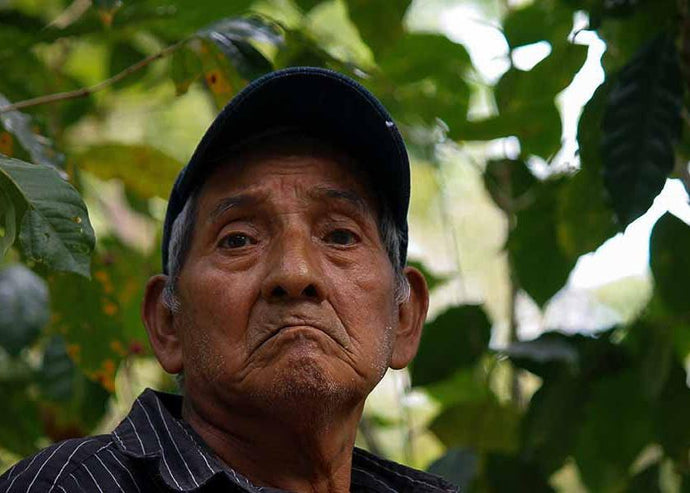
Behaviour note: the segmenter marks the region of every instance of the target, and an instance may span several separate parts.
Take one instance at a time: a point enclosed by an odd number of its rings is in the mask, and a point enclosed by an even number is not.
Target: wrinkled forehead
[[[281,174],[288,175],[293,174],[298,175],[305,185],[319,183],[326,199],[331,195],[333,199],[344,198],[361,199],[363,206],[369,209],[372,216],[379,217],[379,204],[369,176],[360,160],[326,142],[311,137],[285,135],[267,141],[257,142],[216,159],[210,172],[200,190],[200,197],[212,195],[217,196],[231,191],[237,193],[259,189],[268,178]]]

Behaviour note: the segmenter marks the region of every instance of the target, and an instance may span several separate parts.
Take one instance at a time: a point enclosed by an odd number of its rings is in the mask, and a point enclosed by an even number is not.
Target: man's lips
[[[284,332],[296,329],[315,330],[324,334],[343,347],[347,347],[347,335],[345,329],[339,321],[332,319],[335,317],[321,317],[305,316],[305,314],[292,314],[285,316],[269,317],[269,323],[265,325],[266,331],[263,331],[257,345],[257,348],[263,345],[270,340]]]

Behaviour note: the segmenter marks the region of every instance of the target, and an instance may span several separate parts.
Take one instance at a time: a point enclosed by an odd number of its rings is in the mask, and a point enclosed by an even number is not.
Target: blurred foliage
[[[151,142],[114,116],[151,98],[163,105],[196,94],[185,121],[151,121],[151,125],[206,125],[210,107],[218,109],[251,80],[271,70],[299,64],[329,67],[355,77],[377,94],[399,122],[413,156],[439,167],[438,146],[452,141],[456,146],[514,136],[520,141],[517,155],[487,158],[480,164],[486,190],[505,216],[512,299],[523,289],[541,307],[563,287],[578,257],[593,250],[648,209],[669,176],[687,177],[690,68],[690,7],[687,0],[549,0],[496,3],[501,30],[510,51],[547,41],[552,51],[528,71],[511,64],[494,84],[485,84],[465,47],[439,33],[410,30],[415,3],[408,0],[291,0],[193,2],[189,0],[97,0],[90,2],[10,0],[0,6],[0,303],[0,383],[6,418],[0,426],[0,460],[13,460],[55,440],[88,434],[106,418],[119,370],[150,354],[138,312],[146,278],[159,271],[158,239],[145,240],[128,233],[134,223],[159,231],[162,205],[185,156],[177,142]],[[689,490],[690,486],[690,397],[684,365],[690,353],[690,229],[681,221],[668,214],[658,221],[651,238],[650,263],[657,287],[648,308],[634,320],[593,337],[547,332],[532,341],[517,341],[513,325],[508,346],[499,351],[489,349],[493,323],[480,305],[451,305],[429,321],[411,372],[412,384],[439,405],[428,426],[446,450],[428,469],[459,483],[465,491],[554,491],[558,476],[573,473],[590,492]],[[563,169],[554,158],[561,148],[561,120],[555,99],[586,61],[587,47],[574,42],[573,18],[585,14],[588,27],[607,43],[602,62],[606,78],[585,107],[578,126],[580,170]],[[480,118],[467,118],[478,90],[490,95],[490,111]],[[453,275],[435,274],[418,262],[436,292],[452,287]],[[534,159],[545,161],[548,172],[535,176]],[[383,418],[371,422],[382,431],[392,424]],[[119,180],[122,194],[110,193],[112,180]],[[377,449],[374,435],[364,433],[369,447]],[[96,242],[91,221],[102,223]],[[497,389],[497,382],[508,383],[509,391]]]

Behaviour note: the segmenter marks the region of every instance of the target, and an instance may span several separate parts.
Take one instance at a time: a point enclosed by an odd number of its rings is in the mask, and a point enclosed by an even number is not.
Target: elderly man
[[[217,117],[175,183],[168,206],[162,248],[165,275],[154,276],[148,283],[141,313],[154,351],[164,370],[181,376],[182,397],[146,391],[137,399],[130,413],[112,434],[60,442],[19,463],[0,478],[1,492],[149,491],[444,492],[456,489],[437,477],[380,459],[353,446],[365,399],[389,368],[404,368],[416,353],[428,303],[428,291],[422,274],[406,266],[409,166],[402,138],[382,105],[359,84],[335,72],[312,68],[295,68],[271,73],[248,86]]]

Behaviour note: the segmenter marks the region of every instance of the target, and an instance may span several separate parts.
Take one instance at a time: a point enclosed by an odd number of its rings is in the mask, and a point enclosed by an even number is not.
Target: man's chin
[[[330,414],[339,410],[345,411],[351,406],[355,405],[366,398],[366,393],[357,388],[354,379],[343,380],[335,375],[320,358],[313,356],[309,357],[294,355],[290,355],[271,368],[265,370],[271,372],[270,381],[255,396],[263,401],[278,413],[287,418],[291,413],[298,417],[304,417],[311,416],[310,420],[323,413]]]

